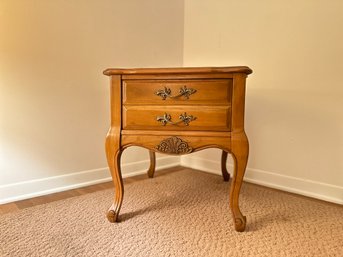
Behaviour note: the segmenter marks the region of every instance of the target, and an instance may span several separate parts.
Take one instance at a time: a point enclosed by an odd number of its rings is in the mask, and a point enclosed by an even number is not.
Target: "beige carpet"
[[[110,189],[34,207],[0,216],[0,256],[55,256],[212,256],[335,256],[343,256],[343,207],[267,189],[250,184],[244,184],[241,193],[241,208],[248,220],[247,231],[242,233],[235,232],[228,204],[228,198],[230,184],[223,182],[221,177],[187,169],[160,176],[139,181],[126,185],[123,205],[121,213],[122,222],[113,225],[107,222],[104,211],[109,207],[113,194]]]

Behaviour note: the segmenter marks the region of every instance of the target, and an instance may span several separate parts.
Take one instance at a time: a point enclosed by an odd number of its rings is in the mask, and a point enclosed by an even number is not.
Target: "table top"
[[[157,74],[155,73],[164,74],[188,74],[219,73],[244,73],[248,75],[252,73],[252,71],[249,67],[245,66],[234,66],[230,67],[181,67],[159,68],[111,68],[107,69],[102,73],[109,76],[113,75],[130,74]]]

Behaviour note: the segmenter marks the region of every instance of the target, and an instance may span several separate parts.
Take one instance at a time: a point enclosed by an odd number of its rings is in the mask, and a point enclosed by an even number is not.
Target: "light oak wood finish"
[[[110,208],[107,213],[107,217],[109,221],[114,222],[116,221],[119,212],[122,204],[124,191],[120,165],[121,149],[120,135],[121,127],[121,93],[122,89],[120,85],[121,83],[121,77],[118,75],[113,75],[111,78],[111,126],[106,137],[106,142],[105,147],[106,151],[106,155],[109,167],[113,181],[115,189],[115,194],[112,206]]]
[[[173,106],[172,111],[169,106],[123,106],[123,129],[134,130],[179,130],[224,131],[230,131],[230,115],[231,111],[229,106],[215,106],[217,107],[209,106]],[[180,115],[188,116],[192,116],[193,118],[188,125],[184,123],[180,117]],[[170,122],[165,125],[161,126],[163,118],[165,114],[170,115]],[[157,121],[159,117],[161,121]]]
[[[110,222],[118,222],[120,209],[122,204],[124,191],[120,167],[120,157],[123,150],[130,146],[141,146],[147,148],[150,152],[151,165],[148,171],[148,176],[153,177],[155,166],[155,152],[177,155],[186,154],[212,147],[223,149],[222,160],[222,172],[224,181],[228,181],[230,177],[226,169],[227,152],[232,154],[235,166],[232,178],[232,183],[230,195],[230,206],[237,231],[245,231],[246,219],[242,214],[239,208],[239,195],[248,157],[248,141],[244,129],[245,81],[248,74],[252,72],[249,67],[242,67],[171,68],[117,69],[107,69],[103,73],[111,77],[111,126],[106,139],[106,150],[107,158],[115,188],[115,197],[107,215]]]
[[[222,151],[221,162],[221,168],[222,174],[224,181],[229,181],[230,177],[230,175],[227,170],[226,166],[228,153],[224,151]]]
[[[106,69],[103,73],[108,76],[115,75],[121,75],[125,76],[124,79],[130,78],[135,79],[138,77],[132,77],[135,75],[150,75],[156,78],[161,77],[165,75],[171,75],[170,77],[175,79],[174,75],[191,75],[188,77],[195,78],[193,75],[194,74],[198,77],[204,78],[208,78],[207,74],[211,74],[211,78],[216,77],[220,78],[225,77],[225,73],[228,74],[238,73],[251,74],[252,70],[248,67],[244,66],[235,66],[233,67],[183,67],[161,68],[112,68]]]
[[[149,178],[153,178],[154,176],[156,165],[156,159],[155,152],[150,150],[149,153],[150,160],[150,164],[149,168],[147,172]]]
[[[205,104],[225,105],[231,101],[231,95],[232,80],[230,79],[225,80],[221,79],[214,79],[201,81],[197,80],[143,80],[145,79],[137,80],[128,79],[123,82],[123,104],[145,104],[148,102],[151,104],[161,105],[161,96],[155,93],[159,91],[164,91],[165,87],[169,88],[174,93],[165,99],[170,104],[179,104],[180,102],[184,105]],[[184,88],[190,90],[194,90],[195,92],[190,94],[189,97],[178,97],[180,88]]]

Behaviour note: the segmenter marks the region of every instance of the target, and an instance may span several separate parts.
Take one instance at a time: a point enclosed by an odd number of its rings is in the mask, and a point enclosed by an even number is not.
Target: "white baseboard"
[[[275,173],[257,169],[247,168],[244,178],[244,181],[260,185],[306,196],[322,200],[339,204],[343,204],[343,187],[300,178],[282,175]],[[189,156],[182,156],[181,161],[181,166],[187,167],[215,174],[221,175],[221,166],[220,162],[192,156],[188,155]],[[227,164],[228,168],[232,170],[233,166],[232,164]]]
[[[109,169],[107,168],[101,168],[67,174],[63,175],[44,178],[3,185],[0,186],[0,204],[3,204],[49,194],[87,186],[104,182],[111,181]],[[149,164],[149,160],[145,160],[143,161],[128,163],[122,165],[122,174],[123,178],[146,173]],[[180,164],[180,157],[174,156],[163,156],[156,159],[156,170],[177,166]]]
[[[109,181],[111,181],[110,171],[106,168],[102,168],[78,172],[57,176],[9,184],[0,186],[0,204],[12,202],[72,189]],[[275,173],[251,168],[247,168],[244,180],[248,182],[286,191],[327,201],[339,204],[343,204],[343,188],[338,186],[300,178],[282,175]],[[166,156],[158,157],[156,168],[158,170],[179,165],[219,175],[221,175],[221,167],[220,162],[187,155],[181,158],[177,156]],[[141,174],[145,174],[149,163],[148,159],[143,161],[128,163],[122,165],[122,174],[124,178]],[[228,168],[232,170],[232,164],[227,164]]]

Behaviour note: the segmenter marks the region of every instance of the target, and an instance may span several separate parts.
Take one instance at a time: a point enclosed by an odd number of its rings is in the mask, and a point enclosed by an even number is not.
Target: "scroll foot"
[[[243,232],[245,230],[246,224],[246,218],[245,216],[241,216],[241,217],[234,218],[235,224],[235,230],[238,232]]]
[[[108,211],[106,216],[107,216],[108,221],[112,223],[118,222],[118,215],[112,208],[112,206]]]

